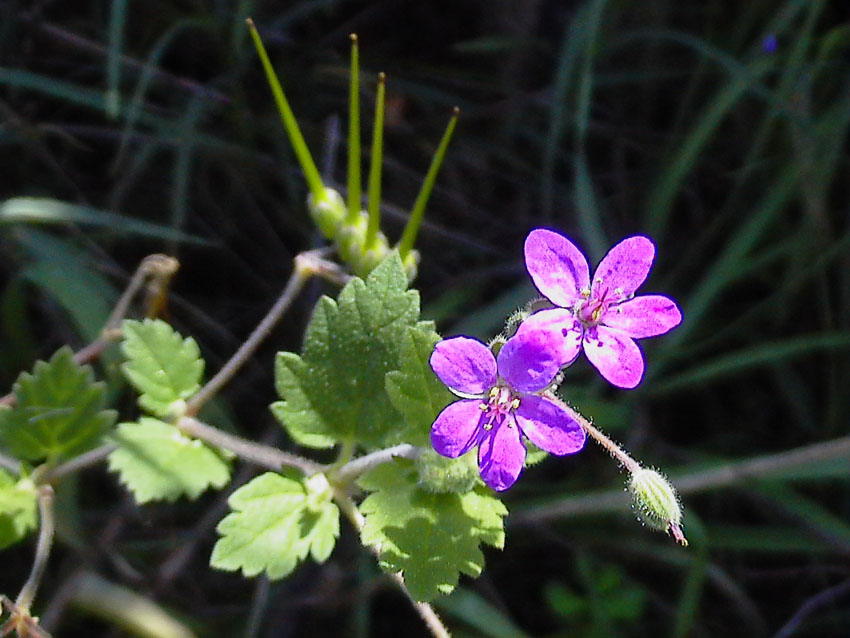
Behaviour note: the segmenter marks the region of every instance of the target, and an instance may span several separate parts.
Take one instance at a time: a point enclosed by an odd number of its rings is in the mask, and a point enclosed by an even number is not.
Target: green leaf
[[[425,447],[429,446],[429,433],[431,426],[438,415],[455,398],[430,368],[429,360],[435,346],[441,339],[431,325],[423,323],[406,331],[400,344],[401,370],[387,372],[385,383],[385,389],[391,403],[402,415],[407,428],[398,428],[397,441],[388,441],[389,444],[404,442]]]
[[[229,466],[218,453],[201,442],[185,436],[176,427],[150,417],[142,417],[138,423],[121,423],[112,437],[119,447],[108,458],[109,469],[120,473],[120,482],[128,487],[138,503],[143,504],[152,501],[162,500],[173,502],[184,495],[193,500],[210,487],[221,488],[228,483],[230,476]]]
[[[330,499],[330,490],[325,491],[324,498],[310,499],[303,483],[275,473],[266,473],[256,478],[233,493],[227,502],[233,511],[219,523],[217,530],[221,536],[214,547],[210,562],[212,567],[229,571],[241,570],[246,577],[253,577],[264,571],[269,579],[280,579],[291,573],[309,553],[319,564],[328,558],[339,534],[339,509]]]
[[[393,253],[371,272],[365,282],[358,278],[352,279],[341,292],[337,302],[325,297],[319,301],[307,329],[302,355],[286,352],[278,353],[275,366],[277,391],[283,400],[272,405],[271,410],[298,443],[315,448],[332,447],[337,441],[354,439],[369,448],[382,447],[402,424],[402,417],[393,406],[385,390],[385,373],[400,369],[403,352],[403,339],[410,327],[417,325],[419,313],[419,295],[415,290],[407,290],[407,276],[398,255]],[[431,324],[421,324],[423,330]]]
[[[189,398],[199,389],[204,367],[197,344],[192,338],[183,338],[164,321],[147,319],[142,322],[128,320],[123,323],[124,340],[122,344],[122,351],[128,360],[122,365],[122,370],[129,381],[141,394],[139,401],[140,406],[156,416],[167,417],[172,413],[172,403]]]
[[[23,539],[37,524],[37,499],[36,488],[32,481],[26,478],[16,482],[14,478],[4,470],[0,469],[0,549],[3,549]]]
[[[440,594],[450,593],[458,583],[459,571],[476,578],[484,568],[484,557],[479,547],[481,542],[501,549],[504,543],[503,517],[508,513],[506,507],[482,485],[465,494],[427,492],[418,486],[416,470],[411,462],[398,460],[379,466],[359,479],[358,484],[371,493],[359,506],[366,519],[361,534],[362,543],[379,549],[381,567],[390,572],[402,571],[405,583],[412,596],[419,601],[429,600]]]
[[[32,374],[24,372],[20,374],[13,390],[18,402],[12,409],[0,411],[0,440],[16,457],[30,461],[38,461],[46,457],[51,462],[81,454],[98,444],[103,434],[110,429],[116,417],[114,410],[104,410],[105,384],[93,382],[93,374],[90,366],[81,366],[74,362],[72,349],[65,346],[55,353],[49,362],[40,361],[36,363]]]

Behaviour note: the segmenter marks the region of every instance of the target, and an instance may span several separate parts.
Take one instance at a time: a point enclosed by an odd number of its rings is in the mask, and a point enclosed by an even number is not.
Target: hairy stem
[[[18,607],[28,611],[30,609],[46,567],[51,550],[53,541],[55,525],[53,504],[54,500],[54,490],[48,485],[41,485],[38,489],[38,503],[40,518],[40,529],[34,562],[30,575],[20,592],[15,603]]]
[[[424,622],[431,633],[436,638],[452,638],[450,633],[432,607],[428,603],[416,601],[409,592],[400,573],[396,573],[391,576],[393,580],[411,603]],[[339,491],[335,491],[334,500],[355,528],[359,532],[363,526],[365,520],[355,504],[350,497]],[[378,554],[373,548],[369,548],[373,553]]]
[[[406,443],[395,446],[368,454],[349,462],[339,469],[332,477],[335,482],[342,484],[349,483],[379,465],[389,462],[394,458],[417,459],[421,454],[423,449]]]
[[[48,468],[39,476],[39,481],[44,484],[53,483],[64,477],[97,464],[106,459],[117,447],[115,444],[106,444],[82,454],[52,468]]]
[[[184,434],[201,440],[214,446],[228,450],[243,459],[271,470],[278,471],[284,467],[294,467],[308,476],[324,470],[324,466],[299,456],[284,451],[277,448],[246,440],[240,437],[223,432],[192,417],[184,416],[178,420],[177,426]]]

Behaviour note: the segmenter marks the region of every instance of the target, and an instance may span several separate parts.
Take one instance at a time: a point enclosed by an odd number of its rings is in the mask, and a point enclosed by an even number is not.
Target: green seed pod
[[[470,491],[476,484],[478,480],[478,471],[476,454],[474,451],[455,459],[445,457],[430,449],[423,452],[416,460],[415,465],[419,475],[419,486],[432,493],[465,493]]]
[[[408,275],[408,279],[411,283],[415,279],[418,273],[418,266],[420,262],[420,254],[417,250],[412,250],[403,258],[403,265]]]
[[[631,474],[628,484],[628,489],[632,496],[634,510],[639,519],[648,526],[671,534],[681,544],[688,545],[681,528],[682,512],[676,490],[664,476],[655,470],[641,468]]]
[[[332,240],[336,238],[338,230],[346,215],[346,205],[341,195],[333,189],[325,188],[323,197],[316,201],[311,192],[308,196],[307,205],[311,218],[325,237]]]
[[[336,240],[340,256],[346,263],[350,264],[354,263],[363,250],[368,222],[368,215],[365,211],[361,211],[357,219],[353,224],[343,223],[339,228]]]

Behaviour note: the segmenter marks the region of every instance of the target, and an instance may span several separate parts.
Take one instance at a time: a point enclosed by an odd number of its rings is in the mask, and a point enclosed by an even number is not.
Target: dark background
[[[423,317],[435,319],[443,334],[494,335],[509,312],[533,296],[521,260],[522,239],[535,226],[553,227],[577,239],[595,264],[611,244],[632,233],[650,234],[658,245],[657,262],[643,291],[675,296],[684,310],[685,323],[667,337],[644,342],[648,378],[633,392],[606,386],[584,360],[569,369],[562,393],[646,464],[660,467],[682,486],[688,550],[641,526],[616,498],[624,479],[613,461],[593,445],[578,456],[533,467],[505,498],[511,511],[505,552],[487,551],[488,569],[436,606],[457,636],[850,636],[850,359],[850,289],[847,126],[850,121],[850,24],[843,0],[669,1],[254,1],[0,2],[0,198],[45,196],[68,204],[56,214],[23,221],[0,208],[0,377],[9,389],[18,373],[66,342],[78,348],[94,338],[137,262],[152,252],[167,252],[182,261],[164,317],[199,341],[211,374],[228,358],[284,288],[295,254],[322,243],[303,206],[306,192],[243,21],[253,16],[324,177],[343,191],[349,32],[360,34],[364,142],[370,138],[375,76],[389,75],[384,168],[384,231],[396,240],[454,105],[463,111],[418,240]],[[75,602],[70,582],[82,571],[145,594],[202,636],[426,636],[425,627],[347,528],[327,565],[304,564],[284,582],[247,581],[206,567],[224,495],[210,493],[197,502],[137,508],[101,467],[62,484],[60,538],[35,609],[57,635],[126,635],[132,631],[103,620],[109,599]],[[222,421],[246,436],[290,447],[266,408],[274,398],[271,364],[275,350],[297,350],[313,303],[329,286],[314,284],[222,398]],[[33,541],[0,553],[0,591],[12,596],[27,576]],[[802,459],[770,456],[743,473],[738,463],[820,443]],[[133,402],[116,388],[116,401],[127,419]]]

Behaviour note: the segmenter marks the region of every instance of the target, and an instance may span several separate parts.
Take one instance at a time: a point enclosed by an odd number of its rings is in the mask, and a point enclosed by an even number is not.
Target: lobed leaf
[[[162,500],[173,502],[184,495],[193,500],[210,487],[221,488],[228,483],[230,476],[229,465],[219,454],[199,441],[185,436],[176,427],[150,417],[142,417],[138,423],[121,423],[112,437],[119,447],[108,458],[109,470],[120,473],[119,480],[131,491],[139,504]]]
[[[418,326],[419,298],[417,291],[407,290],[407,276],[398,255],[394,253],[382,262],[365,280],[354,278],[342,290],[336,302],[326,297],[320,300],[308,325],[302,355],[284,352],[278,354],[275,365],[276,387],[282,400],[271,405],[272,411],[299,444],[317,448],[332,447],[337,441],[354,439],[369,448],[382,447],[397,432],[402,419],[385,391],[385,374],[401,368],[404,353],[403,340],[409,328]]]
[[[45,458],[52,462],[78,455],[94,447],[115,422],[116,412],[104,409],[105,385],[94,381],[90,366],[80,366],[73,359],[71,348],[63,347],[55,353],[49,362],[37,361],[32,373],[22,372],[15,383],[13,391],[17,399],[15,407],[0,411],[0,440],[16,457],[30,461],[38,461]]]
[[[359,507],[366,520],[361,531],[361,542],[378,550],[381,567],[390,572],[402,572],[407,589],[417,601],[429,600],[440,594],[450,593],[456,586],[461,572],[473,577],[480,575],[484,565],[484,557],[479,546],[483,543],[502,549],[504,542],[503,518],[507,513],[505,506],[482,485],[465,494],[428,492],[417,486],[417,474],[412,462],[399,460],[379,466],[359,479],[358,484],[370,493]]]
[[[228,571],[241,570],[246,577],[253,577],[263,572],[272,580],[283,578],[310,554],[316,562],[324,562],[332,551],[339,533],[339,510],[334,503],[326,499],[311,505],[305,486],[300,482],[275,473],[266,473],[256,478],[233,493],[227,502],[233,511],[219,523],[217,530],[221,536],[214,547],[210,562],[212,567]]]
[[[37,497],[35,485],[28,478],[17,481],[5,471],[0,468],[0,549],[3,549],[25,538],[29,532],[37,526]]]
[[[190,337],[183,339],[166,321],[146,319],[142,322],[127,319],[123,325],[124,340],[122,344],[122,350],[127,360],[122,366],[123,373],[136,390],[140,392],[139,403],[141,407],[155,416],[166,417],[172,413],[172,403],[191,397],[199,389],[204,367],[197,343]]]

